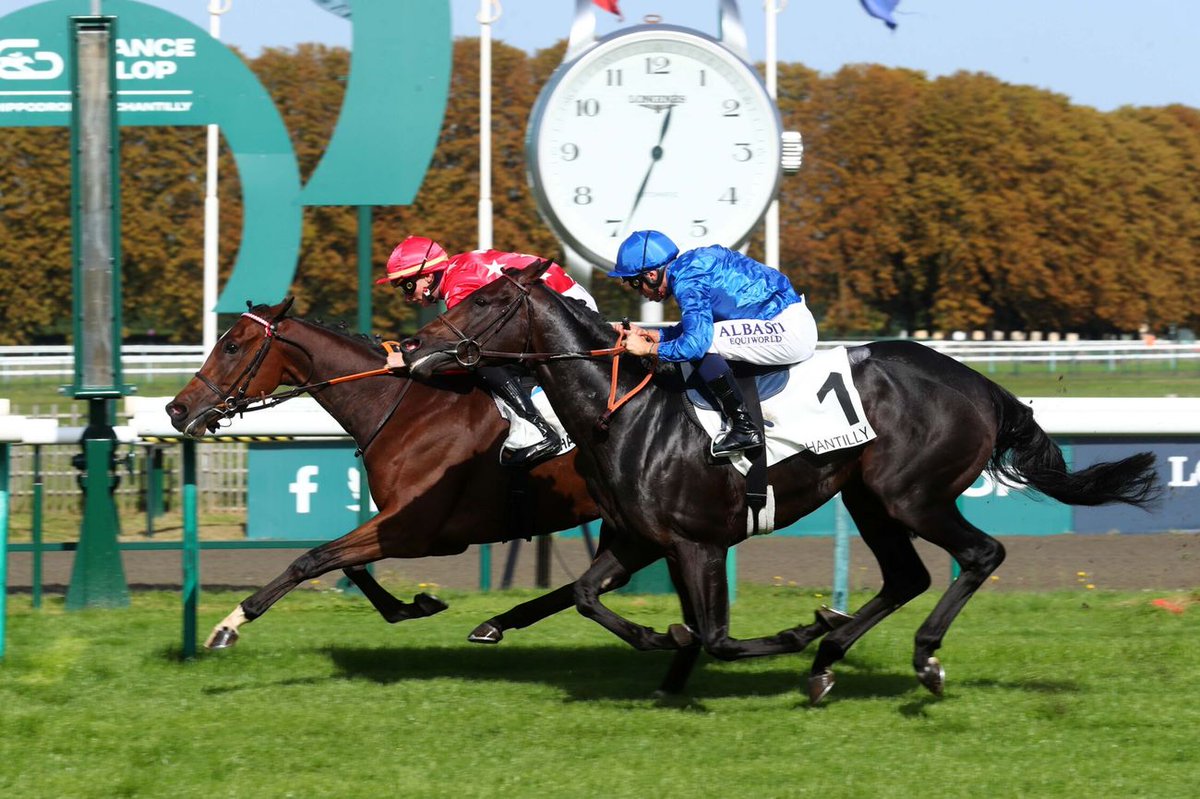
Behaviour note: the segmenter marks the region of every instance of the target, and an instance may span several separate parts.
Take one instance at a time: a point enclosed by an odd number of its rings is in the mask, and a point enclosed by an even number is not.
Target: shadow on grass
[[[447,677],[552,685],[564,691],[570,701],[609,700],[641,700],[651,697],[665,676],[672,653],[645,653],[609,647],[553,647],[534,649],[483,649],[473,646],[442,650],[410,647],[370,648],[332,647],[324,650],[337,670],[334,679],[363,679],[382,684]],[[705,711],[696,700],[791,695],[803,698],[810,661],[803,654],[798,658],[779,657],[766,669],[761,661],[751,669],[716,662],[703,655],[689,682],[685,697],[659,697],[659,705],[684,710]],[[911,690],[914,680],[906,675],[859,670],[846,680],[843,698],[895,696]]]

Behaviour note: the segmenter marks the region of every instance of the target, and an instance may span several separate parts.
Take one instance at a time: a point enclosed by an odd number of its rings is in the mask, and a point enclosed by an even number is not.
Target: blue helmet
[[[620,246],[615,268],[608,273],[608,277],[626,278],[635,276],[645,271],[658,268],[667,264],[679,254],[679,248],[664,234],[653,229],[631,233]]]

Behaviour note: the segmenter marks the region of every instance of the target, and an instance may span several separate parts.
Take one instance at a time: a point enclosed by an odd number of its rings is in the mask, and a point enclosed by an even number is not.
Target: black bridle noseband
[[[367,377],[392,374],[391,370],[384,368],[343,376],[315,383],[310,383],[316,360],[305,346],[280,334],[278,325],[284,320],[280,318],[270,321],[248,310],[241,315],[264,327],[264,338],[254,356],[233,381],[229,392],[225,392],[211,380],[199,372],[195,372],[195,377],[221,400],[211,410],[217,413],[217,418],[227,420],[237,415],[271,408],[297,396],[340,383]],[[276,340],[291,345],[305,354],[309,361],[308,375],[296,387],[284,392],[256,398],[246,396],[250,384],[258,372],[272,344]],[[395,412],[413,384],[410,379],[398,394],[395,401],[363,445],[356,450],[355,455],[362,455],[374,440]]]
[[[281,320],[268,320],[248,310],[241,315],[264,327],[264,338],[254,356],[232,381],[228,392],[224,391],[210,379],[199,371],[194,376],[218,397],[219,401],[213,408],[224,419],[229,419],[236,415],[268,408],[325,384],[308,384],[315,366],[313,356],[304,346],[280,334],[278,328]],[[275,340],[291,345],[303,352],[309,361],[308,374],[298,387],[288,392],[269,397],[255,398],[246,396],[250,385],[256,376],[272,345]]]

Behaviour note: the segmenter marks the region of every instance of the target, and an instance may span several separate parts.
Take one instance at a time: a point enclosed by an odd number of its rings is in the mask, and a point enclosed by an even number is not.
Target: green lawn
[[[1044,595],[983,592],[969,605],[940,652],[947,669],[947,695],[937,700],[917,685],[909,667],[912,635],[933,600],[925,597],[866,636],[838,672],[839,682],[824,706],[808,708],[802,688],[812,653],[727,664],[706,660],[693,678],[690,703],[662,703],[650,697],[669,656],[632,651],[575,613],[565,613],[489,649],[464,643],[474,623],[532,594],[450,594],[451,609],[438,617],[388,627],[360,600],[314,591],[297,591],[247,628],[235,650],[179,663],[180,606],[176,594],[136,594],[129,610],[64,613],[58,600],[36,613],[25,596],[11,601],[8,658],[0,667],[0,795],[16,797],[572,797],[1039,797],[1191,797],[1200,774],[1200,657],[1200,595],[1173,598],[1189,608],[1178,615],[1153,607],[1151,593],[1064,592]],[[733,612],[735,635],[767,634],[808,618],[818,601],[806,590],[743,585]],[[672,598],[622,596],[609,604],[639,621],[662,627],[678,615]],[[243,596],[206,593],[201,610],[204,633]]]

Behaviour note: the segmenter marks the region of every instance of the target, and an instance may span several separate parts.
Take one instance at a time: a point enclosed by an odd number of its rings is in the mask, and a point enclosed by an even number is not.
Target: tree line
[[[778,103],[785,127],[805,134],[805,164],[799,173],[784,178],[781,191],[781,267],[810,303],[825,335],[887,336],[917,329],[1062,330],[1093,337],[1134,332],[1144,325],[1160,335],[1200,323],[1200,110],[1184,106],[1126,107],[1108,113],[1072,104],[1061,95],[971,72],[930,79],[920,72],[869,65],[848,66],[829,76],[793,63],[780,66]],[[186,343],[200,340],[203,255],[204,129],[128,127],[121,129],[123,319],[127,336]],[[0,139],[0,287],[8,323],[0,328],[0,343],[21,345],[70,335],[70,165],[67,129],[4,129]],[[373,258],[377,271],[397,241],[411,233],[431,236],[456,251],[474,247],[478,175],[478,40],[455,41],[450,96],[436,153],[414,206],[374,209]],[[524,178],[525,123],[540,88],[561,59],[564,43],[533,54],[497,42],[493,48],[493,190],[495,246],[561,258],[558,242],[540,220]],[[304,181],[315,169],[335,126],[349,69],[348,50],[315,44],[267,51],[247,61],[272,95],[288,127]],[[357,314],[357,221],[355,208],[305,208],[302,246],[293,291],[304,316],[354,321]],[[236,254],[241,225],[240,189],[232,156],[222,149],[220,262],[226,276]],[[387,289],[375,291],[373,329],[388,336],[414,328],[417,316]],[[594,293],[608,316],[637,315],[637,298],[597,272]],[[750,253],[762,257],[762,239],[756,239]]]

